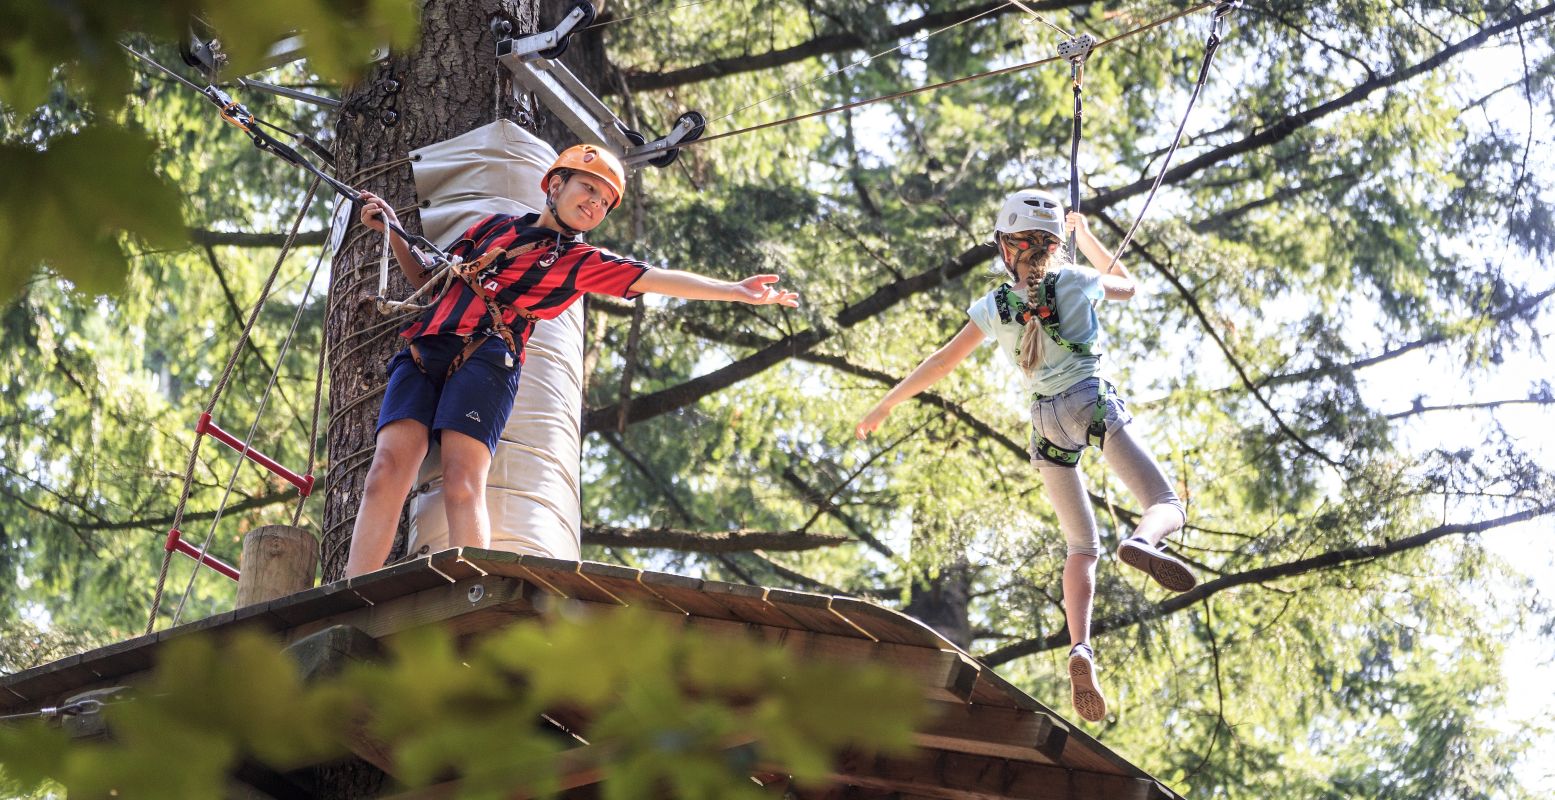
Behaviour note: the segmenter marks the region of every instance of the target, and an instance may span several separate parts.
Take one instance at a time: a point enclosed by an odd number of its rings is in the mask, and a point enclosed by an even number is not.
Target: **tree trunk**
[[[396,209],[406,230],[420,233],[412,171],[404,160],[408,151],[461,134],[504,115],[531,129],[558,149],[577,140],[542,107],[512,101],[508,73],[495,61],[495,38],[489,25],[496,18],[510,20],[515,36],[533,32],[540,25],[553,26],[573,5],[563,0],[426,0],[420,46],[413,53],[395,54],[380,64],[343,97],[345,111],[337,123],[337,168],[342,180],[385,197]],[[329,457],[321,551],[324,582],[342,577],[351,534],[375,440],[375,425],[386,381],[384,364],[403,345],[396,334],[402,324],[388,324],[371,303],[377,291],[380,239],[356,222],[354,212],[350,229],[334,258],[326,335],[330,377],[328,448]],[[582,34],[571,41],[564,60],[588,84],[605,69],[598,34]],[[391,263],[389,297],[406,297],[411,288]],[[406,529],[403,515],[396,536],[396,553],[401,549]]]

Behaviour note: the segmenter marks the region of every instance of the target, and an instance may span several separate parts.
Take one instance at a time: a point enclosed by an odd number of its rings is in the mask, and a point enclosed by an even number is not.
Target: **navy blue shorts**
[[[407,348],[394,355],[387,364],[388,385],[377,423],[377,430],[399,419],[413,419],[425,425],[434,440],[442,430],[453,430],[484,442],[493,454],[512,410],[521,372],[519,361],[499,337],[488,337],[459,370],[445,380],[448,365],[464,349],[464,341],[458,335],[439,334],[415,338],[414,342],[422,357],[427,373],[418,368]]]

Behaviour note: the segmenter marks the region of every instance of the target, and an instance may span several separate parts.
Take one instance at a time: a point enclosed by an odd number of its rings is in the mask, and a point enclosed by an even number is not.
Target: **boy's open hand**
[[[753,305],[777,304],[789,307],[798,307],[798,292],[778,289],[773,286],[780,278],[777,274],[762,274],[749,277],[736,284],[736,300]]]

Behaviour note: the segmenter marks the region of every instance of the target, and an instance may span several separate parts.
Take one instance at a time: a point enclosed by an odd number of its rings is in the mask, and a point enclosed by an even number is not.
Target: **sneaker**
[[[1106,717],[1106,701],[1096,680],[1093,652],[1089,645],[1083,643],[1074,646],[1070,652],[1068,667],[1071,682],[1073,706],[1082,719],[1091,722],[1100,722]]]
[[[1147,542],[1143,539],[1135,537],[1124,540],[1117,549],[1117,557],[1126,564],[1146,573],[1164,588],[1176,592],[1185,592],[1193,588],[1197,582],[1193,574],[1183,562]]]

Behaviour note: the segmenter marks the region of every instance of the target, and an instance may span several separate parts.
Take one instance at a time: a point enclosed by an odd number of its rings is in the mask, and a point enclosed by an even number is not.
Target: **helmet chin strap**
[[[582,231],[571,228],[562,219],[555,201],[557,195],[565,185],[570,176],[562,178],[562,184],[554,189],[548,190],[546,194],[546,208],[560,229],[563,236],[570,238],[576,238],[582,235]]]

